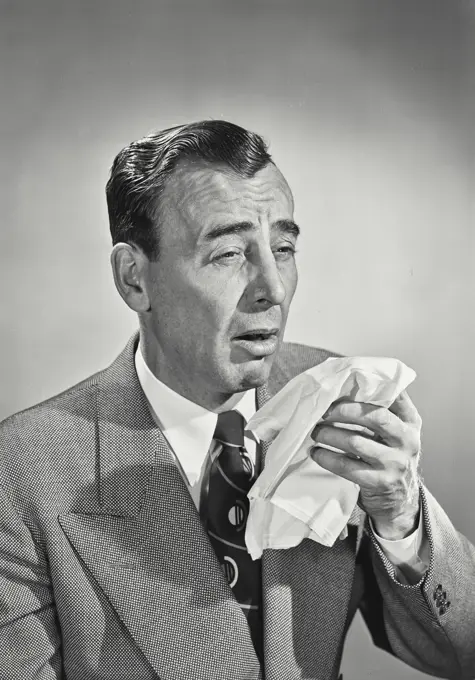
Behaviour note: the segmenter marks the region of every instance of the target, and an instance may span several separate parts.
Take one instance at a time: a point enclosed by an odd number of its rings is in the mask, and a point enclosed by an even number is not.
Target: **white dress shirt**
[[[168,442],[185,482],[198,509],[205,462],[208,455],[213,457],[220,449],[214,445],[213,436],[216,427],[218,415],[191,401],[180,395],[156,378],[145,362],[139,345],[135,355],[135,365],[138,378],[148,402],[153,416]],[[407,537],[399,540],[387,540],[380,537],[372,530],[386,556],[396,568],[396,572],[401,581],[408,582],[400,572],[406,565],[410,567],[410,581],[421,577],[428,568],[429,545],[422,524],[422,512],[418,528]],[[256,395],[254,389],[243,393],[242,397],[234,409],[240,412],[247,423],[256,410]],[[249,456],[255,463],[256,453],[256,444],[250,433],[245,433],[245,445]]]

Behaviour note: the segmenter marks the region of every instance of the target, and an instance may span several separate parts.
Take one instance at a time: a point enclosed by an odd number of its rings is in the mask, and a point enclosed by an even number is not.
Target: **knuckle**
[[[386,408],[380,408],[375,410],[370,414],[370,418],[372,422],[379,426],[384,428],[388,426],[391,422],[391,414]]]
[[[356,455],[361,456],[365,451],[365,439],[360,435],[356,433],[348,434],[348,440],[347,438],[349,450]]]
[[[384,487],[384,479],[379,472],[378,474],[374,474],[368,478],[366,486],[366,493],[377,495],[380,489]]]
[[[342,455],[338,455],[335,459],[335,465],[334,470],[337,474],[342,473],[344,473],[346,469],[346,460]]]
[[[393,492],[400,484],[401,480],[401,476],[399,472],[393,469],[391,469],[382,475],[381,481],[381,485],[384,490],[388,492]]]
[[[409,461],[406,455],[397,455],[392,459],[391,464],[391,473],[397,476],[404,475],[402,474],[406,473],[409,466]]]

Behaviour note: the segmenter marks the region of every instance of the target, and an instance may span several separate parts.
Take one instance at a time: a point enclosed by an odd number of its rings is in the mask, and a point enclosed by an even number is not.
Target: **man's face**
[[[187,164],[178,168],[166,187],[161,201],[160,254],[157,262],[149,263],[147,283],[151,304],[146,341],[149,345],[156,375],[173,389],[195,402],[212,409],[235,393],[262,385],[267,380],[273,360],[282,338],[290,304],[297,284],[297,273],[294,254],[298,229],[293,222],[293,198],[285,180],[274,164],[269,164],[250,179],[241,178],[213,166]]]

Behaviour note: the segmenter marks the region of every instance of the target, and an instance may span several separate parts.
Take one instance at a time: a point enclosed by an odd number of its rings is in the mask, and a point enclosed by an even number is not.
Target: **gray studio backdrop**
[[[269,140],[275,159],[293,187],[302,235],[299,256],[300,284],[289,322],[287,338],[351,354],[396,356],[419,373],[411,393],[424,419],[424,477],[459,529],[475,541],[474,448],[474,152],[475,12],[473,3],[453,0],[357,0],[183,2],[106,0],[0,1],[1,134],[1,172],[0,289],[1,293],[0,418],[48,397],[110,362],[135,328],[134,318],[115,293],[108,263],[110,246],[103,188],[113,156],[126,143],[154,129],[205,117],[224,117],[261,133]],[[342,668],[350,679],[404,680],[424,677],[374,648],[359,618],[351,630]]]

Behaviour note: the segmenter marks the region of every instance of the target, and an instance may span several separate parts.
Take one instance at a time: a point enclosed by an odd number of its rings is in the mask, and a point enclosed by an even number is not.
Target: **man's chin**
[[[259,361],[254,361],[244,369],[240,378],[240,391],[259,388],[267,382],[273,362],[268,360],[271,357],[268,357]]]

